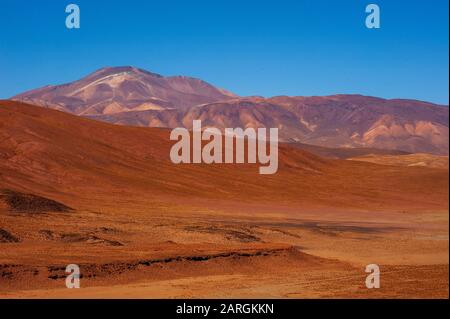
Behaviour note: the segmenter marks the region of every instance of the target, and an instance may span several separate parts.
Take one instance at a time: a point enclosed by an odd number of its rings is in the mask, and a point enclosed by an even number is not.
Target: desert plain
[[[0,101],[0,298],[448,298],[448,263],[449,259],[448,226],[448,157],[429,155],[376,155],[371,154],[334,158],[322,156],[288,143],[280,144],[278,173],[273,175],[260,175],[255,164],[172,164],[169,159],[170,142],[168,129],[121,126],[99,122],[44,108],[11,101]],[[67,289],[65,268],[68,264],[78,264],[81,271],[81,289]],[[367,264],[379,264],[381,285],[380,289],[368,289],[365,284]]]

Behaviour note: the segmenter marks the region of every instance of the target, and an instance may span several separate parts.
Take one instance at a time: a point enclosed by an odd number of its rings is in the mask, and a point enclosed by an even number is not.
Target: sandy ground
[[[0,253],[0,297],[6,298],[290,298],[446,298],[448,294],[448,212],[408,213],[379,213],[375,223],[372,215],[359,212],[334,212],[332,221],[327,214],[299,212],[290,219],[272,216],[257,218],[240,213],[233,218],[219,214],[221,210],[195,213],[186,206],[180,215],[149,216],[142,214],[133,214],[133,220],[122,214],[105,215],[93,212],[51,213],[30,215],[2,214],[0,221],[23,240],[18,243],[3,243]],[[80,289],[65,289],[65,266],[72,263],[80,265],[82,275]],[[365,285],[365,266],[372,263],[379,264],[381,272],[381,289],[367,289]],[[77,223],[77,233],[72,232],[73,223]],[[254,214],[255,207],[247,207]]]

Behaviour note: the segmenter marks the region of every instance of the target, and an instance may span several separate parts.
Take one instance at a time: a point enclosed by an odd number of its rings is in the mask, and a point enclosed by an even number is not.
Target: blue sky
[[[131,65],[164,75],[187,75],[199,78],[242,95],[326,95],[338,93],[356,93],[391,98],[410,98],[448,104],[448,53],[448,0],[340,0],[247,1],[225,0],[156,1],[150,0],[105,1],[85,0],[0,0],[0,98],[6,98],[23,91],[49,84],[59,84],[76,80],[101,67]],[[65,28],[65,6],[70,3],[79,4],[81,11],[81,27],[78,31]],[[365,6],[370,3],[379,4],[381,11],[381,29],[366,29],[365,24]]]

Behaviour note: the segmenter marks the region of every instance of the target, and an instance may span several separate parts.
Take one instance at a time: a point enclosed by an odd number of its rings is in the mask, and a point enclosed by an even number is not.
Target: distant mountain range
[[[14,96],[12,99],[116,124],[149,127],[191,127],[193,119],[202,119],[202,127],[211,126],[220,128],[231,127],[278,127],[281,140],[287,142],[298,142],[329,147],[372,148],[396,150],[414,153],[421,152],[447,155],[449,151],[449,107],[414,100],[396,99],[389,100],[359,95],[339,95],[319,97],[293,97],[281,96],[269,98],[257,97],[241,97],[195,78],[180,76],[166,77],[133,67],[114,67],[101,69],[77,81],[62,85],[44,87]]]

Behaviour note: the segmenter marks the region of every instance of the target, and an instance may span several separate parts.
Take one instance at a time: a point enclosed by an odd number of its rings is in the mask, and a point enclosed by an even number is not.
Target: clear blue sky
[[[131,65],[164,75],[187,75],[200,78],[241,95],[326,95],[338,93],[356,93],[391,98],[410,98],[448,104],[448,53],[448,0],[307,0],[277,1],[251,0],[159,1],[147,0],[108,1],[82,0],[0,0],[0,98],[6,98],[23,91],[49,84],[59,84],[75,80],[101,67]],[[68,30],[65,26],[65,6],[70,3],[79,4],[81,11],[81,30]],[[375,3],[381,7],[381,30],[367,29],[365,25],[365,5]]]

